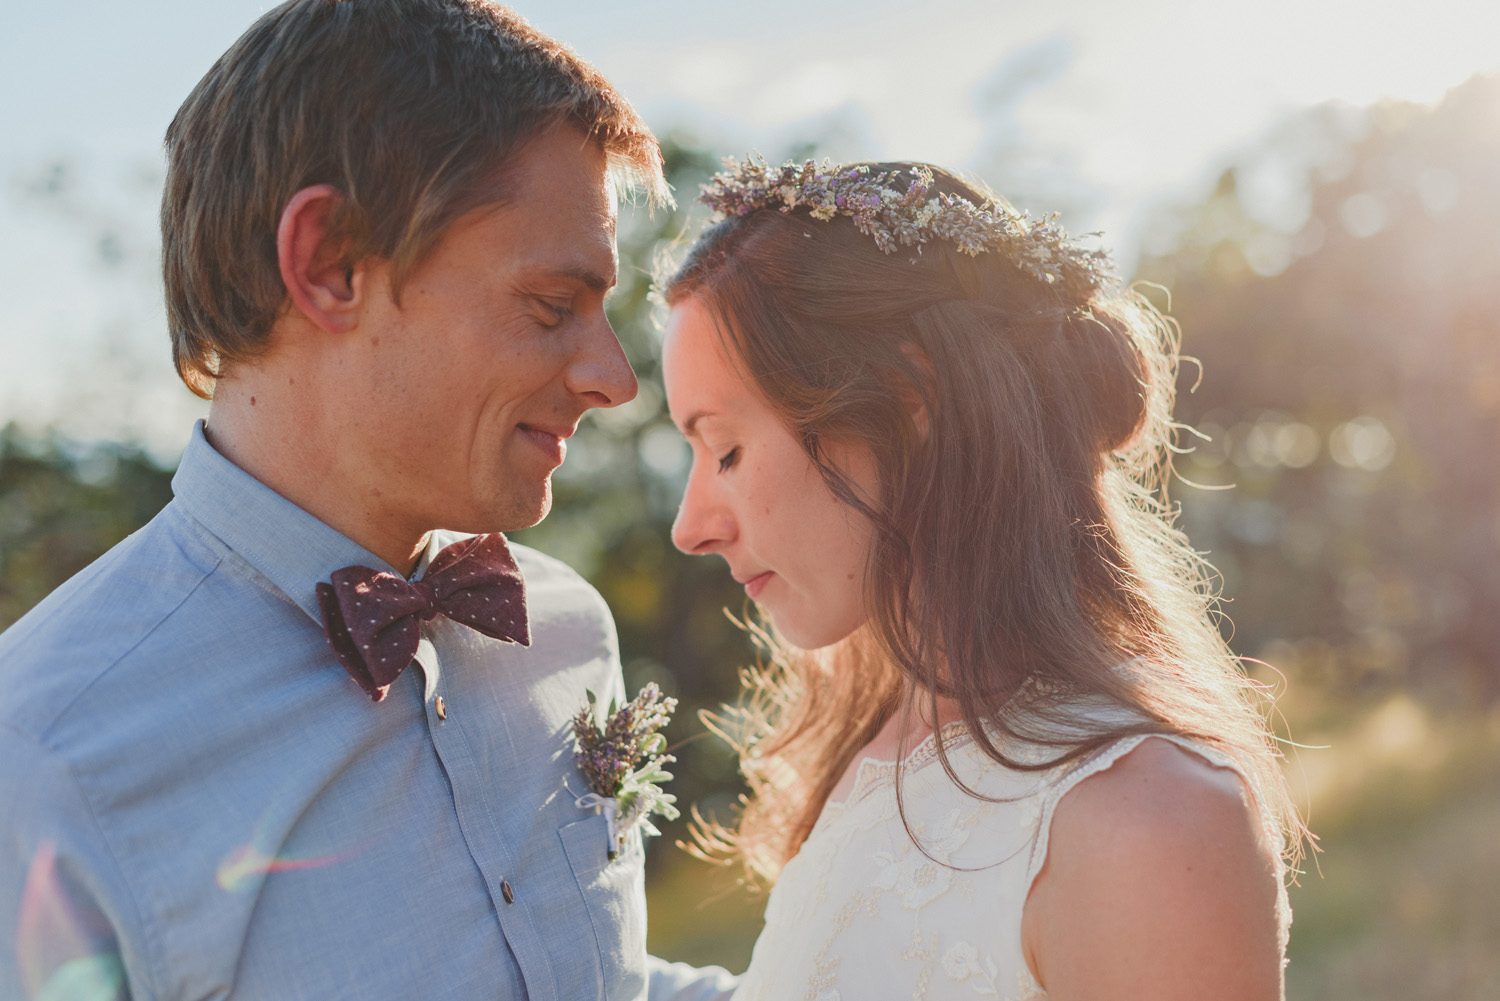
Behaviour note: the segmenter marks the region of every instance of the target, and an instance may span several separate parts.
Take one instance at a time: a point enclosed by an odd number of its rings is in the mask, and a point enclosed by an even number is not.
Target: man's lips
[[[516,425],[524,436],[546,454],[554,466],[561,465],[566,455],[566,446],[565,439],[571,436],[574,430],[572,426],[550,428],[529,424]]]

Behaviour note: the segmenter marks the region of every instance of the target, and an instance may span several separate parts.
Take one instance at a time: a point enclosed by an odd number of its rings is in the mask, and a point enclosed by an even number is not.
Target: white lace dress
[[[828,804],[799,853],[787,864],[769,897],[764,926],[734,1001],[952,1001],[980,998],[1014,1001],[1045,998],[1022,956],[1021,913],[1029,888],[1045,861],[1051,817],[1061,797],[1082,780],[1109,767],[1146,739],[1167,739],[1244,776],[1224,754],[1182,738],[1124,738],[1081,760],[1044,772],[1019,772],[1002,767],[983,754],[958,724],[944,729],[953,770],[973,789],[1010,802],[987,803],[965,794],[945,775],[931,736],[908,756],[901,771],[906,820],[934,862],[914,845],[897,810],[894,763],[865,760],[845,801]],[[1279,898],[1283,954],[1290,917],[1284,889]],[[1279,845],[1280,833],[1267,818],[1267,837]]]

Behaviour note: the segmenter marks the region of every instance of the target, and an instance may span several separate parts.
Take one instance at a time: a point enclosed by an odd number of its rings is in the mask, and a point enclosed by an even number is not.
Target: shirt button
[[[508,881],[502,880],[501,886],[502,894],[507,904],[514,904],[514,893]]]
[[[434,706],[437,717],[441,720],[446,720],[447,715],[446,702],[442,696],[436,697]]]

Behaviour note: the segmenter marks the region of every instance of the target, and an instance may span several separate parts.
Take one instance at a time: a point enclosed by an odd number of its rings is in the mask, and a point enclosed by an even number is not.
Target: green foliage
[[[83,448],[56,438],[30,439],[12,425],[0,432],[0,629],[9,625],[45,596],[151,517],[170,499],[170,471],[159,468],[141,451],[126,445],[106,444]]]

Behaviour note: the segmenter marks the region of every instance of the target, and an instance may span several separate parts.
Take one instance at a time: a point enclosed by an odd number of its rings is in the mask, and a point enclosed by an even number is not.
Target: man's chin
[[[551,510],[553,499],[550,478],[537,488],[525,494],[514,492],[493,498],[490,502],[472,508],[463,515],[440,526],[453,531],[471,534],[481,534],[497,532],[513,532],[532,527],[542,521]]]
[[[538,524],[550,513],[553,504],[552,483],[549,475],[542,483],[539,490],[533,495],[528,497],[512,497],[503,512],[497,512],[497,526],[489,531],[513,532],[532,527]]]
[[[552,498],[549,490],[532,515],[524,519],[524,523],[518,524],[513,527],[504,529],[501,531],[514,531],[535,526],[541,522],[550,512],[552,505]]]

